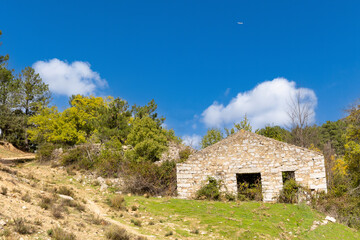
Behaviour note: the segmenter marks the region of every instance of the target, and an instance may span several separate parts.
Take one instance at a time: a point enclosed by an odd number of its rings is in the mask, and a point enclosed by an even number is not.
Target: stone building
[[[313,191],[327,191],[324,156],[320,153],[292,145],[246,131],[242,130],[221,141],[191,155],[186,162],[177,164],[177,189],[179,198],[192,198],[200,187],[207,182],[208,177],[213,177],[222,181],[223,185],[222,190],[235,194],[237,194],[239,181],[247,178],[251,180],[257,177],[261,181],[262,195],[264,202],[270,202],[275,201],[280,191],[283,187],[284,175],[291,176],[300,184],[309,188]]]

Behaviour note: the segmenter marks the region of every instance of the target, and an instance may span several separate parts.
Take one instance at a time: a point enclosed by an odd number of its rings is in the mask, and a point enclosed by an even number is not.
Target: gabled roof
[[[249,139],[257,139],[258,141],[271,142],[273,146],[279,145],[286,146],[290,148],[298,149],[302,151],[310,152],[314,154],[323,156],[321,153],[305,148],[294,145],[263,136],[255,133],[246,131],[242,129],[242,130],[230,135],[224,139],[195,153],[190,156],[188,160],[190,160],[199,156],[208,154],[219,149],[223,147],[227,147],[235,142],[244,140]]]

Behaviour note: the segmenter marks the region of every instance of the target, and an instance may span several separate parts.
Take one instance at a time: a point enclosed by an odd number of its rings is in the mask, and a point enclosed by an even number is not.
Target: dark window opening
[[[295,180],[295,172],[293,171],[283,171],[282,174],[283,185],[286,181],[291,180]]]
[[[262,201],[262,193],[261,178],[261,174],[259,173],[246,173],[242,174],[236,174],[237,180],[238,199],[242,201],[250,200],[261,201]]]

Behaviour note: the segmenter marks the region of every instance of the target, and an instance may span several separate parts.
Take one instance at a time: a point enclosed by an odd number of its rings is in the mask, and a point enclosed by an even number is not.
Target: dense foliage
[[[196,198],[199,199],[218,200],[220,199],[220,182],[214,178],[208,176],[207,183],[198,190],[196,194]]]
[[[201,148],[203,149],[218,142],[224,138],[222,133],[221,130],[214,128],[210,129],[208,129],[206,134],[202,139],[201,144]]]
[[[31,146],[27,134],[27,129],[29,125],[28,121],[29,117],[35,115],[48,106],[50,99],[50,92],[47,84],[44,83],[38,74],[30,67],[26,67],[20,74],[16,74],[13,70],[8,68],[9,55],[5,56],[0,56],[0,139],[10,142],[22,149],[29,150]]]

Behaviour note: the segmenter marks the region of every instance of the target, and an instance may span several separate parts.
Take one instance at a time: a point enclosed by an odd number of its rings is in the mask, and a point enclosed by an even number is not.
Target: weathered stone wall
[[[224,187],[222,190],[237,194],[237,184],[236,173],[261,173],[261,177],[263,196],[264,201],[275,201],[279,192],[283,187],[282,176],[283,171],[295,171],[295,180],[302,185],[318,191],[327,191],[325,168],[323,155],[317,152],[291,145],[242,130],[211,146],[190,156],[190,157],[185,163],[177,164],[177,189],[179,198],[193,198],[196,192],[206,181],[209,176],[222,180]]]
[[[157,163],[159,164],[165,161],[179,161],[180,159],[180,152],[186,149],[186,148],[190,148],[191,153],[194,153],[195,151],[193,148],[186,146],[180,143],[172,142],[170,142],[168,148],[168,150],[162,154],[162,155],[159,162]]]

